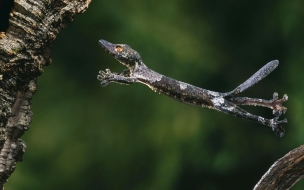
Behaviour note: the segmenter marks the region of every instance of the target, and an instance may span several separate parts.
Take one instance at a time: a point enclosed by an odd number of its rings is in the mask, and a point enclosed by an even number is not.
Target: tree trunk
[[[25,142],[20,138],[28,128],[32,118],[32,114],[30,110],[31,99],[36,88],[36,79],[43,71],[42,67],[51,63],[50,55],[51,51],[51,47],[58,33],[73,19],[76,14],[84,12],[88,7],[90,0],[15,0],[14,5],[12,0],[7,4],[13,4],[13,8],[7,7],[10,11],[9,16],[9,25],[5,32],[0,33],[0,128],[0,186],[3,190],[3,185],[14,170],[17,161],[21,161],[26,148]],[[5,9],[6,4],[8,0],[0,1],[1,11]]]

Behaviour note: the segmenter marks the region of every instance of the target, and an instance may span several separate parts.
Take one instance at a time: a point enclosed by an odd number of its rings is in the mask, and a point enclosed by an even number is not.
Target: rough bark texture
[[[76,14],[84,12],[88,6],[91,0],[15,0],[13,8],[10,13],[9,18],[9,25],[6,31],[0,31],[0,48],[0,143],[0,185],[1,189],[14,170],[17,161],[21,161],[26,148],[25,144],[21,139],[22,134],[28,129],[32,118],[30,107],[32,96],[36,88],[36,79],[43,71],[42,67],[51,63],[50,55],[52,44],[61,29],[65,27],[68,22],[72,21]]]
[[[290,189],[293,185],[301,179],[303,178],[304,174],[304,145],[301,146],[291,151],[274,163],[270,168],[264,175],[254,188],[254,190],[286,190]]]

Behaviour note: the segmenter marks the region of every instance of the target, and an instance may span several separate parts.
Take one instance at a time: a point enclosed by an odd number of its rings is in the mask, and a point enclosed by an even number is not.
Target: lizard
[[[285,94],[282,99],[278,99],[278,93],[274,92],[272,100],[267,100],[255,98],[243,97],[237,97],[237,95],[257,83],[269,74],[278,66],[279,62],[278,60],[271,61],[265,65],[248,79],[233,90],[229,92],[223,93],[213,91],[205,89],[183,82],[176,80],[160,74],[148,68],[144,63],[139,53],[126,44],[114,44],[104,40],[99,40],[99,45],[108,53],[122,64],[128,68],[121,73],[112,72],[108,69],[99,71],[97,78],[101,82],[101,86],[104,87],[110,83],[126,84],[141,83],[146,85],[156,92],[163,94],[180,102],[183,103],[194,106],[206,107],[212,109],[241,118],[254,121],[258,123],[272,128],[272,129],[279,137],[283,137],[285,133],[282,125],[287,123],[287,119],[279,120],[279,117],[287,111],[286,107],[282,106],[282,103],[288,100],[288,96]],[[249,105],[266,107],[272,109],[273,109],[274,118],[269,119],[249,113],[238,106],[239,105]]]

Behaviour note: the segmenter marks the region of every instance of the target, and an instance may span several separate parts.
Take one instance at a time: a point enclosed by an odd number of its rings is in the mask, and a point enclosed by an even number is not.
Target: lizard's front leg
[[[129,71],[124,71],[120,74],[116,73],[112,73],[109,69],[104,70],[106,71],[99,71],[99,76],[98,74],[97,79],[101,81],[101,86],[105,87],[108,84],[112,82],[118,83],[121,84],[127,84],[125,85],[136,83],[134,82],[138,82],[137,78],[130,76],[129,75]]]

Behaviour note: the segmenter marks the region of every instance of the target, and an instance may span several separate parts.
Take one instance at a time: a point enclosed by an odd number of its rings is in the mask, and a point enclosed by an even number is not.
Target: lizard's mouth
[[[99,44],[104,50],[105,48],[105,51],[112,55],[116,54],[115,53],[115,49],[116,45],[109,42],[105,40],[101,40],[103,39],[99,40]]]

